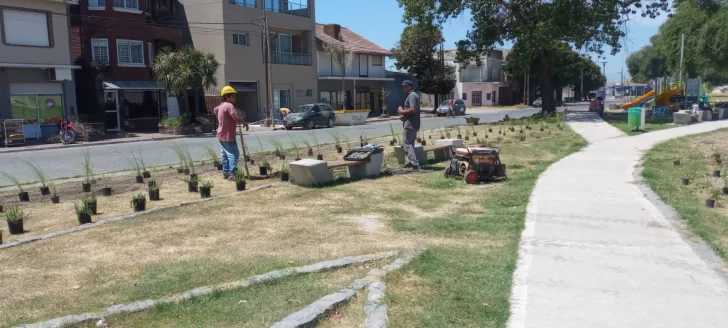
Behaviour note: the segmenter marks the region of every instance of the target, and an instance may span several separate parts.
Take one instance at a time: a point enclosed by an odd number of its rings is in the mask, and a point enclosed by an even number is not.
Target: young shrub
[[[217,152],[212,146],[208,145],[203,145],[205,146],[202,146],[204,151],[207,155],[207,156],[212,162],[214,167],[216,167],[216,168],[221,164],[220,159]]]
[[[295,159],[298,160],[301,158],[300,154],[301,146],[300,148],[300,143],[292,137],[291,136],[289,133],[286,133],[290,140],[291,140],[292,148],[294,151],[296,155]]]

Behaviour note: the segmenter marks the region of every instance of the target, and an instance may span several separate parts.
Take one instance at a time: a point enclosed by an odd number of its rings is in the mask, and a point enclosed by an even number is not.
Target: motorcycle
[[[76,135],[78,134],[77,128],[70,122],[66,116],[63,116],[62,120],[60,124],[60,131],[59,136],[62,144],[70,144],[75,142]]]

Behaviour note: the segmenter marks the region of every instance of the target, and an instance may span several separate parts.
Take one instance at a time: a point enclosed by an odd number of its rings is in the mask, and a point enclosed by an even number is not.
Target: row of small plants
[[[722,198],[722,196],[728,194],[728,176],[722,179],[721,179],[722,187],[716,187],[711,178],[721,178],[722,176],[722,167],[728,163],[724,163],[722,154],[716,149],[714,149],[710,157],[715,167],[711,173],[704,173],[703,175],[705,179],[701,188],[707,190],[708,197],[705,201],[705,206],[709,208],[714,208],[718,200]],[[690,185],[691,181],[697,174],[687,174],[681,181],[683,185]],[[675,159],[673,163],[676,167],[681,165],[681,159]]]

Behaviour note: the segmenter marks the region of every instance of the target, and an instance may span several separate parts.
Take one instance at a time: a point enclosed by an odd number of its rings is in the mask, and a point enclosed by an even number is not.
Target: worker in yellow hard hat
[[[280,108],[279,111],[282,117],[283,117],[287,116],[290,112],[290,109],[286,108]]]
[[[234,180],[239,156],[239,151],[236,139],[237,134],[236,132],[237,124],[241,124],[245,127],[246,131],[249,129],[248,123],[238,115],[234,104],[236,100],[237,91],[230,86],[225,86],[221,91],[222,103],[218,106],[214,108],[214,112],[217,116],[218,123],[217,136],[222,148],[221,153],[222,153],[221,160],[223,168],[223,174],[224,178]]]

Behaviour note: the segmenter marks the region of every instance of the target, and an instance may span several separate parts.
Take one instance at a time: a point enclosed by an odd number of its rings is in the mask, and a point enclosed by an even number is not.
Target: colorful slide
[[[647,98],[653,97],[655,93],[653,89],[633,101],[629,103],[622,104],[621,108],[625,110],[639,105],[644,101],[649,99]]]
[[[671,105],[670,100],[670,98],[679,93],[682,92],[683,88],[681,87],[677,87],[660,94],[655,97],[655,104],[658,105],[664,106]]]

